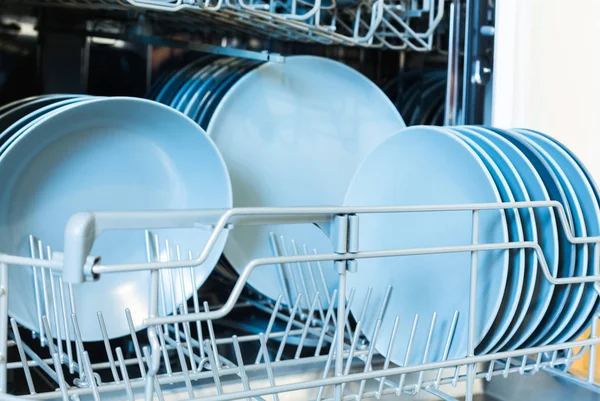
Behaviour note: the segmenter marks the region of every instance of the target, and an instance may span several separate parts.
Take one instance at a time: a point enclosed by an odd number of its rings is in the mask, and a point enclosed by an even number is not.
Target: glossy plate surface
[[[524,250],[519,252],[513,251],[509,253],[510,263],[508,274],[507,285],[500,309],[493,324],[492,328],[478,346],[478,353],[488,353],[501,339],[507,332],[513,320],[520,311],[520,307],[531,297],[535,282],[535,259],[533,252],[529,252],[529,258]],[[480,157],[490,172],[500,192],[501,197],[504,202],[514,202],[518,200],[525,200],[523,195],[526,190],[515,167],[505,155],[488,139],[467,127],[457,127],[452,129],[462,134],[461,138],[466,141]],[[510,242],[520,242],[527,238],[531,241],[535,224],[532,212],[528,210],[506,209]]]
[[[309,56],[291,56],[283,64],[266,63],[248,73],[229,90],[215,111],[208,128],[208,133],[218,146],[226,162],[232,178],[235,206],[321,206],[342,205],[348,184],[357,167],[378,144],[405,126],[401,116],[385,94],[369,80],[354,70],[340,63],[328,59]],[[294,240],[310,249],[322,249],[325,244],[311,243],[309,235],[305,242],[298,240],[302,233],[293,231],[301,226],[295,225],[288,227],[253,227],[243,230],[234,229],[230,234],[224,255],[238,271],[253,259],[273,255],[269,240],[271,231],[277,234],[283,229],[288,241]],[[265,269],[262,274],[254,273],[249,284],[268,297],[275,298],[282,292],[275,286],[277,282],[277,271]],[[336,285],[337,273],[325,268],[333,289]],[[315,231],[315,238],[319,238],[318,228],[309,224],[306,229]]]
[[[207,208],[228,208],[232,204],[230,181],[223,161],[212,142],[193,121],[165,106],[147,100],[127,98],[112,98],[86,101],[56,110],[32,123],[0,156],[0,203],[1,251],[14,254],[29,255],[28,235],[33,235],[55,250],[62,250],[65,224],[70,216],[77,212],[95,210],[141,210]],[[149,272],[106,274],[97,282],[74,285],[74,295],[83,341],[93,341],[101,339],[96,312],[102,311],[110,338],[119,337],[129,332],[123,309],[130,308],[136,327],[148,313]],[[95,244],[91,254],[101,256],[104,263],[146,262],[145,236],[143,230],[104,232]],[[9,279],[11,290],[8,313],[33,331],[38,329],[31,269],[11,268]],[[190,249],[196,256],[209,236],[207,231],[191,229],[170,229],[154,231],[163,240],[168,239],[172,245],[180,245],[184,256]],[[203,283],[217,262],[226,239],[225,233],[206,262],[195,269],[196,283],[186,286],[184,295],[178,288],[175,295],[177,306]],[[164,260],[167,256],[164,244],[159,257]],[[166,313],[172,313],[172,306],[166,304]]]
[[[509,349],[528,338],[541,321],[550,303],[554,288],[543,276],[538,266],[537,257],[533,252],[529,252],[526,265],[525,285],[524,296],[520,303],[517,317],[510,323],[509,328],[499,343],[494,346],[491,350]],[[518,173],[515,181],[521,179],[524,186],[525,193],[519,184],[512,186],[516,199],[542,201],[548,201],[550,198],[541,178],[527,157],[513,144],[492,130],[481,127],[469,127],[469,129],[482,135],[496,146],[514,166]],[[558,256],[559,248],[556,221],[554,213],[546,208],[537,208],[532,210],[520,209],[521,217],[529,217],[524,223],[526,239],[538,242],[546,256],[550,271],[556,274],[558,267]]]
[[[356,289],[355,300],[350,309],[356,319],[360,316],[370,286],[372,291],[362,330],[368,338],[372,338],[377,316],[376,311],[382,303],[387,287],[391,285],[392,289],[375,345],[378,351],[386,355],[396,316],[400,317],[399,324],[391,359],[394,364],[407,365],[442,360],[444,349],[455,311],[460,312],[448,359],[463,357],[467,354],[468,311],[470,287],[471,255],[467,253],[436,254],[358,260],[358,273],[348,273],[348,287]],[[345,206],[387,206],[457,204],[502,201],[493,178],[479,156],[460,138],[444,129],[429,127],[412,127],[401,131],[381,144],[359,168],[350,185],[345,200]],[[400,249],[472,244],[473,215],[471,211],[458,212],[433,212],[359,215],[359,251]],[[477,308],[476,313],[475,344],[482,340],[493,324],[502,301],[508,275],[509,259],[505,251],[480,252],[479,258],[476,291]],[[480,211],[479,222],[479,243],[503,243],[508,241],[507,221],[503,212],[496,210]],[[405,357],[414,318],[418,314],[419,318],[410,356]],[[430,324],[433,314],[437,314],[428,356],[424,358]]]
[[[560,165],[564,172],[577,197],[585,223],[587,235],[592,237],[600,235],[600,209],[592,187],[584,172],[573,158],[559,145],[540,134],[526,130],[515,130],[530,139],[546,150],[551,157]],[[542,342],[549,343],[564,341],[571,337],[584,322],[594,306],[597,299],[597,294],[591,285],[582,284],[572,287],[562,318],[557,321],[550,331],[548,337]],[[598,249],[594,246],[589,246],[588,266],[581,266],[581,269],[574,273],[579,276],[591,275],[594,270],[594,263]]]
[[[551,199],[561,203],[566,213],[570,226],[575,228],[575,232],[581,232],[583,220],[579,206],[573,196],[569,196],[566,192],[571,192],[564,173],[558,164],[540,147],[536,144],[517,132],[504,130],[495,130],[501,135],[520,149],[530,160],[540,175],[547,189]],[[526,347],[535,345],[546,335],[560,315],[565,306],[570,290],[569,286],[555,286],[550,304],[542,320],[531,336],[524,341],[522,346]],[[558,226],[559,239],[560,261],[557,274],[562,277],[569,277],[587,261],[587,249],[578,249],[569,242],[563,228]]]

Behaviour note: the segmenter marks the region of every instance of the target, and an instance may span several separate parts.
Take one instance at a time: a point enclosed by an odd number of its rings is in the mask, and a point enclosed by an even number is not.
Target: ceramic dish
[[[231,206],[231,188],[226,168],[213,143],[194,122],[170,108],[147,100],[128,98],[91,99],[60,108],[30,123],[14,141],[7,145],[0,157],[0,184],[1,251],[13,254],[29,254],[28,235],[34,235],[53,249],[63,249],[64,226],[73,213],[90,210],[129,210],[209,208],[226,208]],[[123,310],[129,307],[136,327],[147,315],[149,273],[124,273],[103,275],[97,282],[74,285],[73,290],[83,341],[96,341],[102,339],[95,312],[103,312],[110,339],[130,332]],[[102,255],[104,263],[146,262],[144,231],[133,230],[108,232],[99,237],[92,250],[93,255]],[[11,291],[9,314],[30,330],[38,330],[31,269],[12,269],[9,276]],[[197,255],[211,233],[197,229],[155,230],[160,237],[180,246],[183,252],[191,251]],[[187,287],[184,295],[178,287],[173,295],[177,306],[204,282],[216,263],[226,240],[224,232],[206,262],[195,269],[196,283]],[[172,313],[172,307],[167,303],[165,313]],[[167,258],[165,249],[159,258]],[[171,292],[166,288],[168,298]]]
[[[467,354],[467,330],[471,267],[471,256],[469,252],[385,258],[362,259],[358,263],[358,272],[347,275],[348,288],[356,288],[355,299],[361,300],[352,304],[351,311],[355,318],[360,315],[368,290],[372,288],[369,310],[374,310],[381,304],[388,284],[393,288],[384,314],[377,339],[372,338],[377,317],[375,313],[366,314],[361,328],[367,338],[375,341],[375,348],[386,355],[396,316],[401,316],[395,340],[396,344],[408,344],[413,320],[417,314],[419,318],[410,356],[404,346],[394,347],[390,356],[393,363],[403,366],[463,357]],[[425,205],[498,202],[502,199],[493,178],[482,160],[467,143],[446,129],[427,127],[410,127],[389,138],[373,151],[357,171],[351,182],[344,202],[345,206],[384,206]],[[450,213],[438,212],[359,215],[359,251],[369,251],[472,244],[472,211]],[[509,266],[508,252],[500,250],[479,253],[476,291],[476,345],[483,339],[492,326],[500,307],[506,286]],[[501,210],[480,211],[479,243],[503,243],[509,240],[506,216]],[[455,310],[460,314],[448,355],[443,355]],[[437,314],[427,358],[425,354],[431,320]]]
[[[235,206],[308,206],[341,205],[348,185],[356,168],[378,144],[406,125],[393,104],[372,82],[354,70],[340,63],[328,59],[310,56],[287,56],[285,63],[265,63],[245,75],[227,93],[215,111],[207,130],[223,155],[232,176]],[[315,243],[296,230],[313,230],[319,239],[319,228],[310,224],[302,229],[301,225],[281,226],[277,225],[233,230],[225,250],[226,259],[239,271],[253,259],[273,255],[269,240],[271,231],[277,235],[283,231],[288,239],[304,244],[310,249],[320,249],[331,245]],[[268,297],[275,298],[282,292],[277,287],[277,271],[265,269],[250,276],[249,284]],[[331,283],[330,292],[337,286],[337,273],[326,269],[327,282]]]

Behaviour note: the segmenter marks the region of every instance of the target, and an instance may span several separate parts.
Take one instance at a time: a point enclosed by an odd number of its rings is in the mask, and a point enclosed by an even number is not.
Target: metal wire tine
[[[553,351],[551,361],[551,367],[554,367],[556,365],[556,361],[558,356],[558,350],[554,350],[556,351]]]
[[[328,355],[321,379],[325,379],[328,377],[335,354],[336,347],[332,346],[329,351]],[[322,401],[323,393],[326,387],[324,386],[319,387],[315,401]],[[334,333],[332,343],[336,342],[338,334],[337,329]]]
[[[193,350],[192,341],[189,324],[184,323],[183,326],[187,349],[189,354],[190,362],[190,364],[192,371],[196,371],[197,367],[195,359],[196,356]],[[183,306],[180,306],[180,309],[183,310]]]
[[[159,297],[162,316],[168,316],[166,311],[167,305],[165,287],[164,278],[165,274],[162,270],[160,274],[159,285],[159,289],[160,297]],[[159,236],[155,234],[153,237],[154,239],[154,246],[156,254],[156,260],[159,261],[160,259],[160,243]],[[164,335],[169,336],[168,324],[164,324],[163,327]]]
[[[333,302],[331,301],[336,298],[334,297],[336,296],[330,295],[328,286],[325,277],[322,265],[320,261],[317,261],[316,263],[318,270],[321,283],[324,290],[324,293],[326,297],[329,304]],[[313,253],[314,255],[318,255],[318,253],[317,249],[313,249]]]
[[[280,294],[277,299],[269,320],[265,333],[265,337],[268,339],[270,335],[275,321],[277,317],[277,315],[280,309],[282,300],[282,295]],[[262,346],[259,350],[255,359],[255,364],[259,363],[262,356]]]
[[[101,331],[106,352],[110,367],[111,372],[116,383],[120,383],[120,380],[117,371],[111,347],[109,340],[105,323],[102,312],[97,312],[98,321]]]
[[[459,378],[460,368],[462,366],[458,365],[457,365],[455,369],[453,378],[452,382],[452,386],[455,387],[457,386]]]
[[[190,399],[194,399],[195,397],[190,378],[189,373],[182,346],[181,342],[177,341],[176,347],[179,358],[180,363],[186,386]]]
[[[296,353],[294,358],[299,359],[308,333],[315,310],[317,304],[319,300],[320,294],[318,291],[315,294],[315,295],[307,317],[306,321]]]
[[[323,322],[323,328],[321,332],[317,345],[314,356],[319,356],[325,337],[326,333],[328,330],[329,319],[330,320],[334,314],[334,302],[330,302],[326,316]],[[332,296],[332,299],[337,299],[337,289],[335,289]]]
[[[382,320],[378,320],[376,323],[372,340],[369,346],[367,357],[363,371],[365,373],[371,370],[371,366],[372,360],[375,350],[375,344],[377,343],[380,332],[380,329],[382,324]],[[362,397],[366,383],[366,380],[361,380],[361,381],[357,395],[357,399],[360,400]],[[386,378],[381,377],[382,382]]]
[[[276,264],[277,269],[279,282],[282,292],[285,297],[288,308],[292,304],[291,299],[287,285],[286,278],[286,271],[285,267],[281,264]],[[277,257],[281,256],[280,253],[278,244],[274,233],[270,231],[269,236],[269,240],[272,250],[273,256]]]
[[[491,381],[494,370],[494,368],[496,360],[492,360],[489,365],[489,367],[486,376],[486,381]]]
[[[141,377],[145,379],[146,377],[146,372],[143,361],[142,354],[133,322],[130,310],[126,307],[125,313],[128,324],[129,330],[137,360],[140,371]]]
[[[211,347],[207,345],[205,348],[210,365],[213,378],[218,395],[222,395],[223,391],[218,370],[219,372],[219,363],[216,356],[213,352]]]
[[[346,376],[349,374],[354,358],[355,350],[360,336],[362,321],[359,321],[357,324],[355,333],[353,337],[349,351],[349,354],[344,368],[343,375]],[[341,393],[343,396],[345,386],[345,382],[341,386]]]
[[[397,336],[398,326],[399,328],[400,317],[396,316],[393,327],[391,335],[389,341],[385,359],[382,370],[386,371],[389,367],[390,362],[394,344]],[[376,399],[380,399],[382,395],[385,378],[381,378],[376,395]],[[357,400],[360,401],[360,398]]]
[[[266,341],[264,333],[259,333],[259,339],[261,347],[263,351],[264,359],[269,383],[272,388],[276,386],[276,385],[270,359],[268,352]],[[275,392],[272,395],[274,401],[279,401],[279,397]]]
[[[527,355],[523,355],[522,358],[521,364],[519,370],[519,372],[520,374],[524,374],[526,369],[527,361]]]
[[[186,294],[187,294],[186,289],[183,271],[185,269],[181,268],[178,268],[180,269],[177,269],[179,277],[181,294],[181,300],[180,304],[183,305],[183,313],[187,315],[188,313],[187,299]],[[181,262],[181,254],[179,245],[176,245],[176,252],[177,260]],[[189,322],[188,325],[189,327]]]
[[[512,357],[511,359],[510,357],[506,359],[505,366],[502,374],[504,378],[507,378],[508,376],[512,361]]]
[[[34,384],[32,378],[31,373],[23,347],[23,343],[20,334],[18,326],[14,318],[11,318],[10,321],[17,348],[23,369],[30,394],[34,394],[36,393]]]
[[[349,293],[347,301],[345,305],[345,312],[344,316],[345,320],[345,328],[349,335],[349,338],[353,338],[353,334],[352,330],[350,326],[349,318],[351,310],[351,307],[354,301],[355,297],[355,288],[351,288]]]
[[[287,273],[290,273],[287,275],[291,285],[292,291],[292,295],[298,296],[301,292],[299,289],[293,267],[286,263],[284,266]],[[282,255],[280,255],[286,257],[290,255],[289,254],[285,240],[285,237],[281,234],[279,238],[280,239]],[[295,303],[295,299],[292,301]],[[292,304],[288,304],[288,307]]]
[[[70,319],[73,336],[76,341],[76,346],[75,346],[77,361],[79,367],[79,372],[80,378],[82,378],[83,372],[82,366],[83,366],[82,360],[82,356],[81,352],[83,348],[79,346],[77,340],[77,336],[75,324],[77,322],[76,315],[76,309],[74,295],[73,291],[73,287],[71,283],[68,283],[67,287],[68,287],[69,298],[71,315],[71,319]],[[75,316],[75,319],[72,317]]]
[[[166,345],[165,338],[163,331],[159,328],[157,328],[157,332],[159,337],[160,344],[164,362],[167,373],[168,376],[172,376],[172,368],[169,354],[168,353],[168,349]]]
[[[123,381],[125,385],[125,388],[129,401],[135,401],[129,377],[127,370],[127,367],[125,363],[121,348],[117,347],[115,350],[119,364],[121,372],[121,376],[123,377]]]
[[[542,359],[543,356],[541,352],[539,353],[538,353],[534,367],[534,372],[538,372],[541,369]]]
[[[248,381],[248,377],[245,368],[243,359],[240,348],[238,339],[236,335],[232,335],[232,341],[237,364],[239,369],[239,375],[241,379],[244,391],[248,391],[251,389]],[[246,401],[251,401],[251,398],[246,398]]]
[[[318,287],[314,274],[313,270],[313,266],[311,262],[306,262],[308,275],[313,288],[315,293],[319,292],[323,293]],[[316,305],[319,307],[319,311],[321,320],[325,319],[324,318],[324,312],[322,306],[322,304],[319,299],[319,303]],[[306,244],[303,244],[302,248],[303,254],[305,256],[309,255],[308,250]],[[329,302],[329,299],[326,300]]]
[[[458,310],[454,312],[454,313],[450,328],[449,327],[448,335],[446,339],[445,345],[442,357],[442,361],[446,361],[449,355],[450,347],[456,330],[459,314]],[[435,388],[437,389],[440,383],[443,369],[439,369],[436,377]]]
[[[300,282],[304,295],[304,303],[307,310],[311,306],[307,303],[310,301],[310,294],[308,290],[307,282],[303,270],[302,263],[298,262],[297,264],[297,271],[300,277]],[[295,256],[299,256],[299,255],[296,243],[293,238],[291,241],[292,250]]]
[[[62,277],[58,276],[58,284],[60,289],[59,293],[60,299],[61,311],[63,322],[63,326],[65,329],[65,334],[66,340],[65,344],[66,346],[67,354],[69,365],[69,373],[72,374],[74,373],[74,363],[72,350],[71,337],[71,328],[68,322],[66,305],[65,300],[66,296],[65,293],[65,289]]]
[[[426,364],[428,359],[431,346],[431,343],[435,326],[437,318],[437,312],[434,312],[432,318],[426,344],[422,361],[423,364]],[[422,386],[423,380],[424,371],[420,370],[418,377],[418,380],[415,394],[419,392]]]
[[[89,384],[92,390],[94,399],[96,401],[100,401],[100,396],[94,374],[92,366],[90,360],[88,352],[84,351],[82,355],[84,364],[84,368],[89,378]]]
[[[403,366],[407,366],[410,356],[417,327],[419,318],[417,313],[414,318],[408,343],[407,347],[404,361]],[[402,374],[399,381],[399,384],[396,391],[396,395],[399,396],[402,394],[406,376],[405,374]]]
[[[178,310],[177,306],[175,290],[176,287],[173,280],[173,274],[172,269],[167,269],[166,272],[168,277],[169,285],[169,289],[171,296],[171,304],[174,317],[178,314]],[[167,257],[167,261],[172,261],[170,245],[169,241],[165,240],[166,253]],[[180,338],[180,334],[179,323],[174,323],[175,336],[176,340]]]
[[[372,293],[372,288],[370,285],[367,290],[367,292],[365,296],[365,300],[363,306],[363,307],[359,316],[359,321],[363,321]]]
[[[284,349],[290,332],[297,312],[302,298],[302,294],[298,294],[297,298],[292,310],[284,332],[284,334],[279,347],[275,360],[276,362],[280,361]]]
[[[209,333],[209,336],[212,348],[213,358],[214,358],[216,363],[220,363],[219,360],[219,354],[218,349],[216,343],[216,338],[214,333],[214,329],[212,321],[210,319],[206,321]],[[205,313],[210,311],[209,307],[208,302],[204,301],[203,304]],[[219,370],[220,366],[221,365],[213,365],[213,369]]]
[[[45,336],[43,330],[42,319],[42,315],[46,314],[42,310],[42,301],[40,298],[39,280],[39,276],[41,273],[41,268],[37,266],[33,266],[33,276],[34,288],[36,307],[38,322],[40,343],[41,346],[44,346]],[[37,248],[36,243],[37,239],[32,235],[29,236],[30,255],[33,259],[37,258],[36,253]]]
[[[42,319],[42,323],[44,327],[45,332],[48,337],[48,346],[53,362],[54,366],[54,370],[56,374],[57,382],[61,391],[63,401],[69,401],[68,390],[67,392],[68,385],[64,377],[60,356],[57,354],[55,346],[52,339],[53,337],[52,333],[47,317],[43,315]]]
[[[200,349],[200,353],[201,357],[205,357],[204,347],[204,343],[202,327],[200,320],[196,320],[196,327],[198,335],[198,341]],[[192,294],[194,309],[195,314],[200,312],[200,305],[198,295],[198,291],[193,290]],[[189,267],[189,271],[192,285],[193,287],[196,285],[195,272],[194,267]],[[193,254],[190,249],[188,252],[188,259],[191,260],[193,259]],[[199,367],[200,370],[203,367],[199,366]]]
[[[83,344],[80,328],[78,323],[78,319],[76,313],[71,313],[71,320],[73,328],[77,353],[78,357],[79,369],[79,376],[80,380],[84,380],[85,376],[84,366],[83,353],[85,350]]]
[[[153,388],[157,396],[159,401],[164,401],[164,398],[161,387],[156,374],[153,374],[151,380],[152,378],[153,384]],[[144,347],[143,349],[143,353],[145,358],[147,362],[149,371],[152,369],[151,366],[151,360],[152,360],[150,351],[149,347]],[[148,393],[147,392],[146,397],[148,397]],[[146,378],[150,379],[147,375]],[[146,388],[150,387],[148,386],[148,384]]]
[[[58,352],[59,357],[62,359],[63,354],[63,347],[62,340],[63,342],[62,331],[61,326],[59,318],[58,305],[54,275],[51,269],[49,269],[50,285],[51,292],[52,296],[52,306],[54,321],[56,332],[56,336]],[[47,245],[46,250],[46,257],[48,260],[51,259],[51,247]]]

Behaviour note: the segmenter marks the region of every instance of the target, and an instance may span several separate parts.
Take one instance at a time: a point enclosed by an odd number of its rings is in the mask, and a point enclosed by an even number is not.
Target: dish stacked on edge
[[[0,108],[0,253],[48,258],[51,250],[63,251],[64,226],[73,214],[84,211],[227,208],[232,206],[231,184],[226,167],[214,144],[199,126],[179,112],[153,101],[130,98],[102,98],[68,95],[51,95],[21,100]],[[97,341],[103,339],[97,313],[103,314],[109,339],[130,333],[124,309],[129,309],[133,323],[137,328],[148,314],[150,272],[105,274],[98,281],[73,285],[73,300],[69,303],[69,288],[58,278],[50,277],[47,269],[11,267],[9,273],[9,314],[24,326],[39,333],[42,315],[48,316],[54,338],[70,329],[71,313],[77,312],[82,341]],[[125,263],[146,262],[146,238],[143,229],[101,233],[91,253],[101,256],[104,263]],[[164,304],[165,313],[172,313],[175,305],[182,304],[205,281],[217,262],[226,240],[225,232],[206,262],[194,269],[195,279],[184,288],[165,288],[165,295],[174,302]],[[197,254],[206,242],[210,232],[192,229],[153,230],[155,235],[179,245],[186,256],[188,250]],[[156,257],[163,261],[169,256],[163,252]],[[42,242],[30,241],[30,235]]]
[[[506,130],[478,127],[456,127],[450,128],[410,127],[389,138],[373,151],[357,171],[346,194],[345,206],[366,206],[438,205],[556,200],[564,207],[570,228],[577,237],[596,236],[600,233],[599,190],[580,161],[564,146],[546,135],[528,130]],[[365,299],[368,288],[373,287],[368,310],[380,307],[389,284],[392,289],[377,338],[372,336],[378,319],[376,314],[365,313],[362,328],[368,338],[375,341],[378,352],[388,353],[396,316],[400,318],[391,355],[391,361],[404,366],[467,356],[467,343],[471,253],[463,252],[378,259],[359,260],[357,273],[348,274],[348,285],[356,288],[355,299]],[[589,325],[599,301],[592,284],[553,285],[543,275],[538,258],[533,250],[495,250],[478,252],[475,331],[476,353],[486,353],[565,342],[579,336]],[[533,209],[480,210],[478,243],[535,242],[540,245],[551,274],[556,277],[586,276],[593,273],[597,248],[585,245],[576,246],[568,241],[555,209],[539,207]],[[466,245],[472,244],[473,213],[469,211],[359,215],[359,251]],[[414,319],[419,315],[410,355],[407,350]],[[350,309],[357,319],[366,306],[355,302]],[[449,348],[445,350],[456,310],[458,317]],[[426,351],[430,328],[433,327],[428,355]]]

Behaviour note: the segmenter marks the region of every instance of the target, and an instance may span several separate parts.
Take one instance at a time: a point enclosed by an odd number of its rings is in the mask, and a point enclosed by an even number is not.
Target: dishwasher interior
[[[355,299],[352,291],[346,289],[346,271],[352,272],[354,215],[346,211],[322,208],[291,211],[271,210],[251,216],[239,212],[178,215],[157,211],[140,218],[133,212],[118,212],[113,216],[99,215],[95,224],[105,224],[107,229],[146,228],[145,251],[153,268],[143,264],[127,267],[152,278],[151,296],[172,304],[173,314],[150,310],[142,326],[135,327],[128,309],[120,316],[129,328],[128,335],[109,339],[105,322],[115,318],[98,314],[97,321],[103,335],[98,341],[82,342],[71,283],[52,270],[63,269],[62,254],[54,254],[41,239],[30,237],[30,255],[0,255],[0,398],[83,400],[235,400],[313,400],[412,399],[420,400],[597,399],[600,388],[594,384],[597,317],[591,323],[591,332],[575,341],[543,347],[488,354],[472,353],[464,358],[427,362],[427,346],[422,364],[401,366],[390,361],[360,331],[361,320],[349,313],[351,302],[366,304],[362,314],[382,315],[385,303],[367,308],[369,299]],[[346,0],[204,0],[0,0],[0,106],[30,96],[58,93],[149,98],[176,71],[205,55],[254,61],[258,63],[283,63],[290,55],[315,55],[337,60],[361,72],[383,90],[409,125],[490,125],[495,33],[493,0],[380,0],[357,2]],[[240,277],[223,257],[210,277],[189,300],[169,300],[165,285],[185,292],[188,277],[193,278],[193,265],[152,233],[170,220],[204,227],[216,237],[231,225],[315,222],[336,241],[334,255],[310,255],[294,246],[271,261],[280,264],[333,262],[339,275],[339,287],[321,304],[319,296],[286,302],[283,292],[275,301],[244,285],[253,268],[268,263],[260,260]],[[12,265],[30,268],[40,277],[38,316],[41,332],[29,331],[7,315],[7,278]],[[86,280],[124,267],[85,259]],[[573,374],[572,365],[586,357],[590,361],[587,376]],[[301,276],[293,285],[307,297],[306,287],[320,278]],[[414,324],[435,327],[436,315],[415,317]],[[72,234],[85,245],[88,226]],[[394,346],[411,348],[414,332],[407,343]],[[450,328],[446,342],[448,348],[454,334]]]

